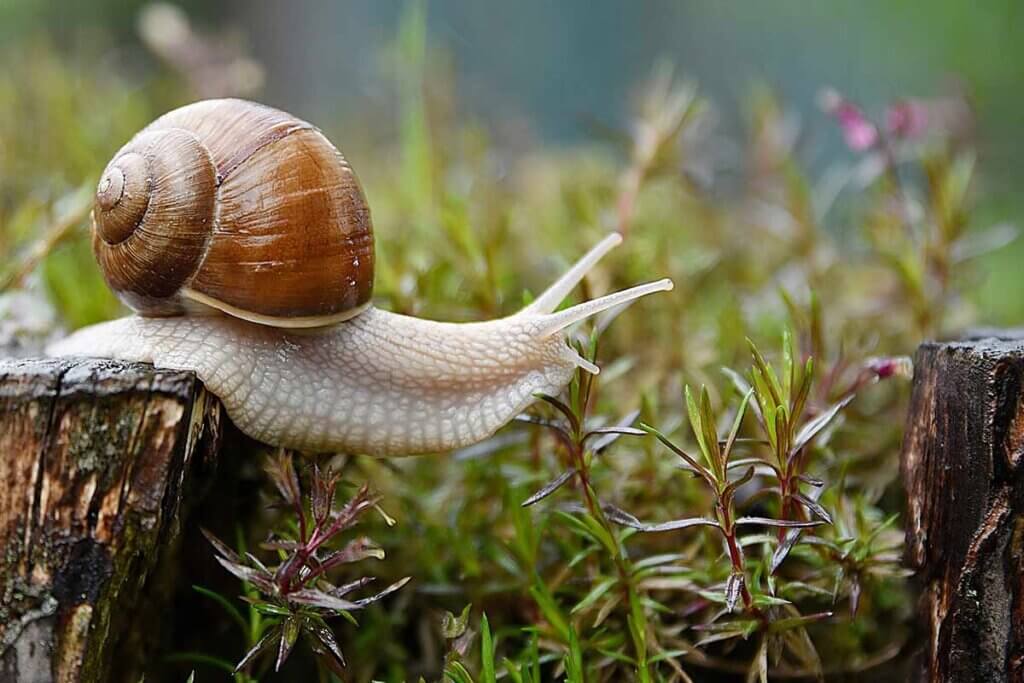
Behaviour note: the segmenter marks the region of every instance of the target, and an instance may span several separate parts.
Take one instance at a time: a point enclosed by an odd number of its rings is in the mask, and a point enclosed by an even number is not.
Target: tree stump
[[[0,682],[32,683],[78,681],[139,680],[145,659],[158,639],[160,619],[145,619],[142,613],[167,600],[182,521],[214,467],[220,439],[221,406],[191,373],[153,370],[152,366],[93,360],[0,360],[0,673]]]
[[[1024,514],[1024,353],[1024,337],[1019,333],[987,333],[963,342],[922,344],[916,355],[914,383],[902,456],[902,475],[907,494],[907,558],[922,583],[920,622],[925,638],[918,668],[919,680],[969,682],[1024,681]]]

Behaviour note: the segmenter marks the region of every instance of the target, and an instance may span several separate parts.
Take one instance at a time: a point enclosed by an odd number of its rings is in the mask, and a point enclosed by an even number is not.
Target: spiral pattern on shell
[[[181,311],[176,295],[198,269],[214,223],[216,172],[208,151],[192,133],[180,129],[139,135],[109,163],[100,181],[94,211],[94,251],[110,287],[133,308],[151,314],[171,314]]]
[[[374,256],[372,226],[368,208],[356,176],[338,150],[313,126],[277,109],[239,100],[208,100],[176,109],[151,123],[118,152],[103,173],[97,187],[93,217],[93,248],[108,284],[128,305],[145,315],[178,315],[197,302],[245,319],[277,326],[300,327],[320,325],[351,317],[369,302],[372,292]]]

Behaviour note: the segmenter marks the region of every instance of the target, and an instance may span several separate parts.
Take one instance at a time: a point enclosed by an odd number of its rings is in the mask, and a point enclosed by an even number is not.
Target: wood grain
[[[902,457],[902,473],[907,495],[907,558],[922,583],[920,622],[926,640],[918,665],[919,680],[971,682],[1024,681],[1024,514],[1024,476],[1021,464],[1024,445],[1024,342],[1015,331],[998,338],[988,331],[964,342],[923,344],[916,355],[914,384]]]
[[[221,407],[190,372],[155,371],[151,366],[107,361],[0,360],[0,668],[0,681],[21,682],[139,680],[143,662],[159,635],[159,621],[140,620],[141,610],[165,599],[151,587],[166,584],[184,517],[215,464],[220,439]]]

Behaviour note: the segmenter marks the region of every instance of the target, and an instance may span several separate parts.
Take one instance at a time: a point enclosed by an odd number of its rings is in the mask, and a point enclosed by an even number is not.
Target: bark
[[[1024,342],[1019,332],[1001,333],[999,339],[990,330],[961,342],[923,344],[916,354],[914,383],[901,463],[907,498],[907,558],[921,581],[920,623],[926,637],[918,665],[918,680],[967,682],[1024,681],[1024,514],[1024,476],[1021,469],[1024,452]]]
[[[198,498],[216,463],[221,431],[221,407],[190,372],[155,371],[151,366],[104,361],[0,360],[0,673],[0,682],[19,682],[139,680],[145,662],[158,642],[161,620],[150,618],[171,596],[182,522]]]

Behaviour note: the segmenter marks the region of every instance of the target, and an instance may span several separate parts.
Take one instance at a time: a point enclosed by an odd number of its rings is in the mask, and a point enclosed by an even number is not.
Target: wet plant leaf
[[[713,488],[715,487],[715,479],[711,472],[690,455],[678,447],[667,437],[655,428],[645,424],[641,424],[641,429],[653,435],[664,445],[683,460],[690,468],[704,478],[708,485]]]
[[[378,593],[368,597],[356,600],[354,604],[361,608],[365,607],[395,592],[403,587],[410,581],[412,577],[405,577],[390,585],[386,588]]]
[[[521,503],[521,507],[529,507],[549,496],[560,488],[577,474],[577,470],[574,468],[564,472],[543,487]]]
[[[733,612],[744,585],[745,579],[744,574],[734,573],[728,577],[726,588],[726,608],[729,612]]]
[[[243,657],[238,663],[235,668],[234,673],[240,672],[252,663],[260,654],[271,651],[281,634],[281,630],[279,626],[275,626],[268,631]]]
[[[772,555],[769,566],[769,574],[773,575],[778,569],[788,556],[792,549],[799,541],[802,533],[802,529],[789,529],[783,538],[783,542],[778,545]]]
[[[322,648],[322,654],[327,655],[327,659],[332,661],[339,667],[345,667],[345,660],[341,649],[332,630],[326,623],[319,619],[310,620],[306,630],[313,636]],[[331,669],[337,673],[339,669]]]
[[[794,496],[800,503],[820,519],[827,524],[833,524],[832,518],[826,509],[815,500],[805,494],[797,492]]]
[[[298,618],[293,616],[285,619],[282,625],[282,632],[279,642],[278,652],[275,664],[275,671],[280,671],[281,667],[287,659],[294,647],[298,639],[300,632],[300,623]]]
[[[569,423],[573,434],[579,434],[581,426],[579,420],[574,412],[571,408],[556,397],[541,393],[537,393],[534,397],[551,405],[563,415]]]
[[[820,520],[808,521],[784,520],[761,517],[741,517],[735,521],[736,526],[747,525],[755,525],[776,527],[783,528],[806,528],[818,526],[826,523]]]
[[[288,601],[297,604],[310,606],[333,611],[350,611],[359,609],[361,605],[334,596],[314,588],[306,588],[299,590],[290,592],[287,596]]]
[[[214,547],[217,552],[225,559],[234,564],[243,564],[240,556],[233,550],[204,528],[199,529],[203,535]]]
[[[650,533],[654,533],[682,529],[698,526],[705,526],[721,528],[718,522],[712,519],[701,517],[690,517],[659,523],[642,523],[638,526],[634,527],[643,532]]]
[[[647,432],[631,427],[640,415],[641,410],[634,410],[627,414],[614,426],[592,430],[583,437],[584,444],[592,437],[597,437],[590,446],[595,453],[600,453],[616,441],[622,435],[645,436]]]
[[[840,412],[845,407],[856,397],[854,395],[850,395],[832,406],[828,409],[804,425],[796,435],[791,451],[794,453],[800,451],[805,445],[825,428]]]

